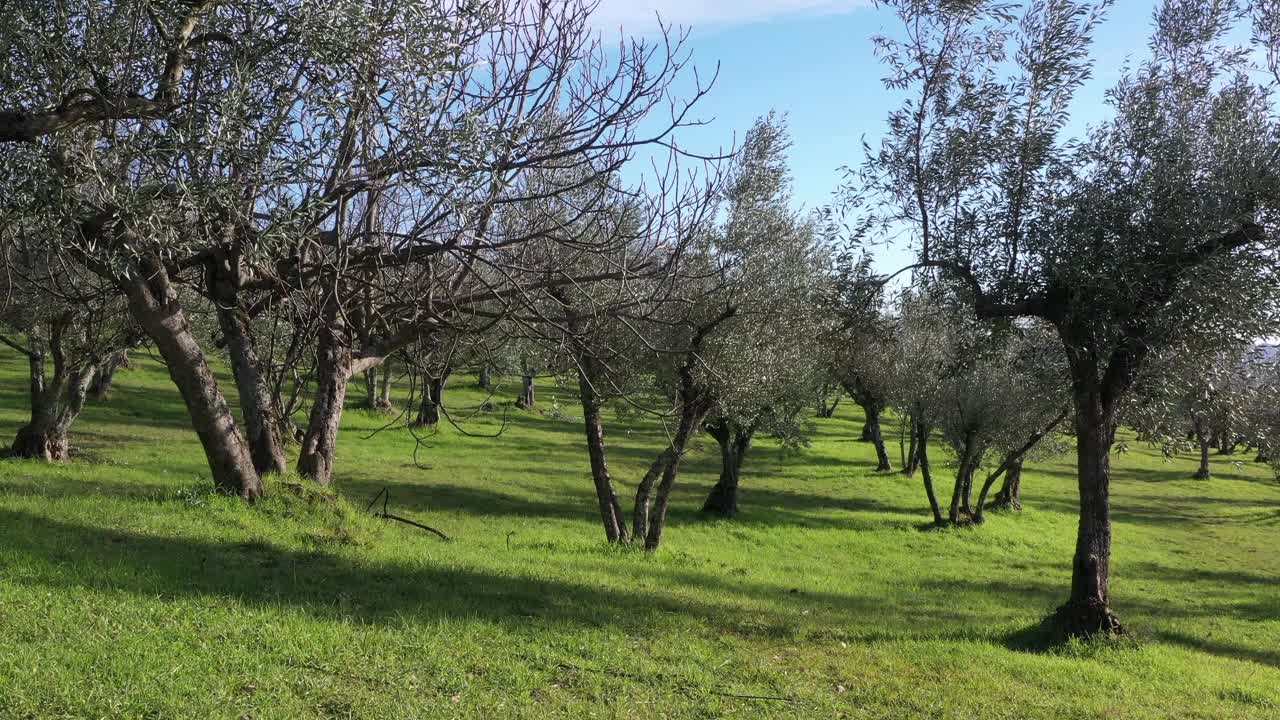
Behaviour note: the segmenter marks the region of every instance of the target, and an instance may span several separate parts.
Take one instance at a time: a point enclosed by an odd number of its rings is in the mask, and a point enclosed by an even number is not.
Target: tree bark
[[[326,309],[326,322],[319,334],[316,351],[317,357],[315,376],[316,387],[306,433],[303,440],[297,467],[298,473],[323,485],[329,485],[332,480],[332,472],[336,454],[336,445],[350,374],[352,360],[351,337],[343,314],[337,307],[336,301],[330,300]]]
[[[236,293],[215,295],[216,315],[227,346],[233,375],[239,394],[240,405],[245,427],[245,434],[255,469],[261,475],[272,473],[281,474],[287,471],[288,465],[275,414],[271,389],[256,351],[251,322],[247,312],[240,307]]]
[[[736,516],[738,509],[738,496],[741,467],[750,448],[755,429],[754,425],[744,427],[724,417],[707,427],[709,434],[716,439],[721,451],[721,472],[718,480],[706,499],[702,508],[703,513],[729,517]]]
[[[970,498],[973,474],[982,454],[976,430],[966,430],[959,462],[949,512],[949,519],[952,524],[959,524],[963,517],[972,517]]]
[[[33,349],[29,354],[30,421],[19,430],[11,447],[11,453],[17,457],[42,460],[48,462],[62,461],[70,458],[68,436],[71,425],[83,409],[88,389],[97,372],[97,364],[88,361],[74,367],[69,363],[63,349],[63,337],[72,322],[72,315],[68,313],[54,320],[50,340],[50,348],[54,361],[54,375],[52,379],[46,378],[44,353]]]
[[[910,435],[907,453],[903,465],[902,472],[909,477],[913,477],[916,470],[919,465],[919,457],[917,445],[919,436],[919,424],[914,414],[909,419]]]
[[[914,461],[918,466],[922,474],[924,486],[936,526],[945,524],[934,489],[927,452],[929,429],[922,423],[914,422],[916,440],[915,445]]]
[[[601,410],[602,405],[594,387],[581,368],[580,362],[579,384],[584,423],[584,427],[593,481],[607,541],[611,543],[627,544],[630,540],[622,507],[609,471]]]
[[[1005,474],[1002,486],[993,499],[992,507],[1009,508],[1021,511],[1022,507],[1020,500],[1020,483],[1023,465],[1023,461],[1019,459],[1010,464]]]
[[[1211,476],[1209,461],[1209,456],[1210,444],[1208,435],[1205,429],[1205,423],[1198,417],[1193,419],[1193,433],[1199,449],[1199,466],[1193,477],[1194,479],[1203,480],[1208,480]]]
[[[477,383],[478,388],[488,391],[493,387],[492,372],[491,368],[486,362],[479,367]]]
[[[885,445],[880,422],[880,409],[876,408],[874,413],[868,411],[868,424],[864,426],[864,430],[869,426],[871,434],[870,439],[875,449],[877,457],[877,463],[876,472],[887,472],[893,470],[890,461]]]
[[[444,387],[450,373],[449,369],[445,370],[440,376],[429,376],[424,379],[422,398],[417,416],[414,425],[433,427],[439,422]]]
[[[652,512],[649,516],[648,528],[645,536],[645,550],[654,551],[659,547],[666,520],[670,497],[678,472],[679,467],[687,449],[687,445],[705,416],[708,407],[696,399],[693,403],[685,402],[681,420],[676,432],[671,449],[672,453],[662,472],[662,478],[657,487],[655,500]]]
[[[523,374],[521,378],[521,391],[516,401],[517,407],[527,410],[533,409],[536,404],[536,394],[533,374]]]
[[[112,387],[115,373],[118,369],[129,367],[128,350],[120,350],[108,354],[98,365],[97,372],[88,392],[90,398],[97,401],[105,400],[108,396]]]
[[[392,407],[390,395],[392,368],[392,360],[388,357],[377,370],[379,374],[379,385],[377,405],[378,409],[385,411],[389,411]]]
[[[127,295],[131,315],[149,335],[166,363],[170,375],[184,400],[195,431],[201,442],[217,489],[250,500],[262,496],[263,487],[249,450],[238,430],[232,413],[182,310],[176,289],[172,286],[164,266],[153,257],[147,256],[138,261],[139,266],[118,280]]]
[[[1055,622],[1067,636],[1087,637],[1100,633],[1121,633],[1123,628],[1109,606],[1109,575],[1111,544],[1111,526],[1109,502],[1110,454],[1115,435],[1118,388],[1112,387],[1104,392],[1105,379],[1099,379],[1094,369],[1073,367],[1073,398],[1075,408],[1080,514],[1070,597],[1055,613]]]

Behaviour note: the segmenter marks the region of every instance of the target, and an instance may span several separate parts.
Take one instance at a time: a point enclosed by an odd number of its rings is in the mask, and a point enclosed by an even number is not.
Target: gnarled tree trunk
[[[1111,526],[1109,502],[1110,458],[1117,422],[1116,409],[1119,399],[1119,387],[1107,387],[1105,379],[1099,379],[1091,363],[1077,361],[1080,366],[1073,366],[1073,393],[1077,450],[1080,513],[1070,596],[1067,602],[1055,612],[1055,623],[1069,636],[1091,636],[1098,633],[1122,633],[1121,624],[1109,607],[1109,578],[1111,543]]]
[[[626,544],[629,540],[625,517],[609,471],[601,410],[601,404],[594,386],[587,378],[579,362],[579,385],[585,432],[592,475],[602,521],[608,542]]]
[[[707,427],[708,434],[715,438],[721,450],[721,472],[717,482],[704,502],[701,512],[726,517],[736,516],[738,509],[737,503],[741,468],[747,452],[750,448],[755,429],[755,425],[743,426],[726,418],[721,418]]]
[[[389,411],[392,407],[390,395],[392,369],[392,360],[388,357],[380,367],[376,368],[379,375],[379,384],[377,404],[378,409],[384,411]]]
[[[76,366],[69,362],[63,348],[64,336],[73,320],[72,314],[67,313],[54,320],[51,327],[50,348],[54,363],[54,375],[52,379],[46,377],[44,353],[35,349],[29,350],[30,421],[18,431],[11,448],[12,454],[18,457],[43,460],[49,462],[66,460],[69,456],[68,436],[70,427],[83,409],[89,386],[96,374],[96,363],[89,361]]]
[[[329,300],[326,309],[326,323],[319,333],[316,352],[315,391],[307,429],[302,443],[297,468],[299,474],[323,485],[331,484],[336,453],[336,445],[352,364],[351,336],[343,314],[338,308],[335,300]]]
[[[444,387],[451,372],[447,369],[438,376],[427,376],[424,380],[421,402],[414,424],[418,426],[435,426],[439,421]]]
[[[1023,461],[1019,459],[1012,463],[1006,471],[1002,485],[993,500],[992,507],[1003,508],[1010,508],[1016,510],[1022,510],[1020,499],[1020,484],[1023,465]]]
[[[88,395],[91,399],[99,401],[105,400],[108,396],[112,387],[116,371],[130,366],[128,355],[128,350],[120,350],[108,354],[98,364],[96,374],[89,388]]]
[[[286,472],[288,465],[275,414],[271,388],[256,351],[252,325],[248,314],[238,303],[238,293],[226,289],[214,292],[216,313],[227,347],[233,375],[238,391],[246,438],[255,468],[260,475]]]
[[[155,257],[147,256],[138,261],[138,267],[117,280],[126,293],[131,314],[151,338],[166,363],[170,375],[182,397],[195,430],[203,446],[216,489],[250,499],[262,496],[263,487],[249,450],[238,430],[232,413],[181,308],[176,289],[172,287],[166,269]]]

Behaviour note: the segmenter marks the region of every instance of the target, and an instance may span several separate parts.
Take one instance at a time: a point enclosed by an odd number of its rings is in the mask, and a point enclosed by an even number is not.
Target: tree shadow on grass
[[[477,516],[494,516],[527,519],[541,518],[593,522],[598,520],[598,506],[588,478],[584,477],[580,492],[566,492],[563,484],[524,483],[504,486],[520,490],[520,494],[508,493],[472,485],[434,482],[414,483],[362,477],[342,480],[342,489],[357,506],[369,502],[384,489],[389,491],[392,506],[425,513],[448,512]],[[743,488],[739,514],[731,520],[709,517],[700,512],[702,500],[711,489],[710,483],[683,483],[672,496],[673,503],[668,512],[669,528],[712,521],[732,523],[745,528],[783,526],[816,529],[843,529],[850,530],[913,525],[914,520],[886,517],[887,514],[920,515],[921,509],[901,506],[869,498],[834,497],[781,490]],[[632,505],[627,486],[620,489],[625,510],[629,513]],[[854,513],[877,513],[875,519],[852,517]]]
[[[690,616],[717,628],[746,635],[786,636],[794,628],[786,616],[735,607],[734,597],[788,601],[783,589],[628,564],[625,571],[641,580],[666,582],[674,590],[689,582],[726,599],[726,604],[701,601],[679,592],[623,591],[515,571],[508,574],[464,568],[451,564],[359,562],[321,547],[308,551],[285,549],[260,541],[220,543],[181,537],[167,537],[88,526],[25,512],[0,510],[0,554],[24,560],[3,579],[18,586],[33,585],[70,593],[91,590],[128,593],[155,598],[205,597],[228,598],[265,606],[289,605],[324,619],[359,618],[370,622],[394,624],[399,618],[480,618],[510,626],[532,621],[593,627],[612,626],[648,633],[670,612]],[[838,597],[823,600],[837,603],[848,613],[870,611],[877,606],[874,598]]]

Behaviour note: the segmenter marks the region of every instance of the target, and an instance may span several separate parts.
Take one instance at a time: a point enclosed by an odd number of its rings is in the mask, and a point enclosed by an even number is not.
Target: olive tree
[[[1153,350],[1188,339],[1233,341],[1266,335],[1275,302],[1275,241],[1266,229],[1280,203],[1280,140],[1273,86],[1250,73],[1251,53],[1236,50],[1229,38],[1244,16],[1239,3],[1202,0],[1164,0],[1155,11],[1149,58],[1128,69],[1107,96],[1110,115],[1074,141],[1062,138],[1073,94],[1090,74],[1090,40],[1109,3],[1038,0],[1026,3],[1019,19],[1008,5],[990,2],[948,3],[902,0],[890,3],[904,22],[906,39],[881,38],[877,44],[890,65],[889,85],[908,92],[906,104],[891,115],[889,135],[856,176],[851,196],[878,198],[885,224],[910,228],[918,251],[917,269],[952,285],[982,318],[1036,317],[1053,326],[1068,360],[1076,441],[1080,513],[1070,595],[1055,615],[1056,625],[1070,636],[1122,631],[1110,598],[1110,455],[1122,407]],[[1276,36],[1254,33],[1265,55],[1274,56]]]

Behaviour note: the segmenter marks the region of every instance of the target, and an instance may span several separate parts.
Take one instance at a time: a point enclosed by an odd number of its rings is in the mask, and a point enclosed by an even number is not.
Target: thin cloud
[[[602,0],[592,22],[599,28],[615,29],[620,27],[633,32],[651,30],[657,25],[656,18],[659,14],[664,22],[687,26],[708,27],[751,23],[800,14],[837,14],[868,6],[870,0]]]

